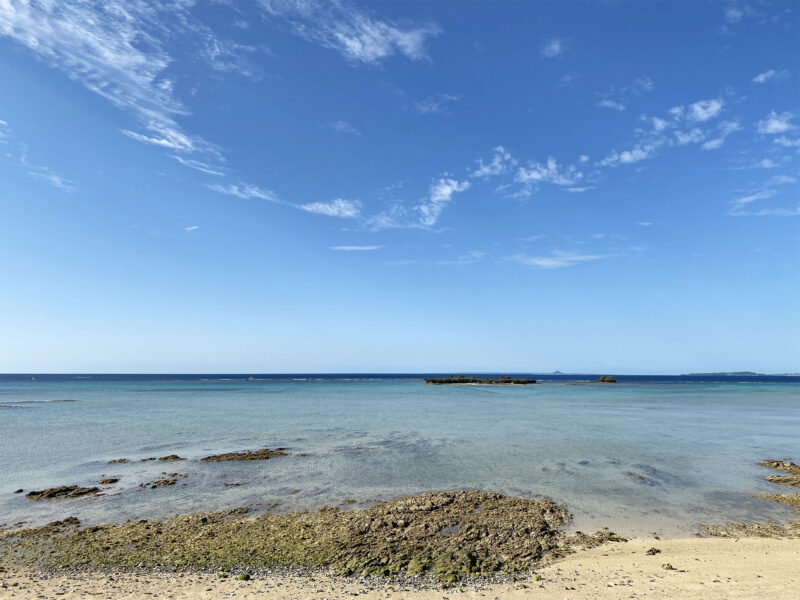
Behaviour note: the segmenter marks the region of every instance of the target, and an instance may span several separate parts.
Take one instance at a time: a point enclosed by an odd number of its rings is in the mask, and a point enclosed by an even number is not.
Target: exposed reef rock
[[[121,458],[117,459],[109,460],[107,464],[122,464],[127,463],[130,461],[126,458]]]
[[[103,478],[105,479],[100,479],[97,484],[104,485],[110,485],[118,482],[120,480],[117,478]]]
[[[158,458],[158,461],[165,462],[183,461],[185,459],[177,455],[173,454],[171,455],[165,456]]]
[[[609,375],[599,376],[598,381],[600,383],[617,383],[617,381],[615,377]]]
[[[62,486],[36,491],[27,492],[26,497],[35,501],[59,498],[73,498],[97,494],[101,490],[96,487],[79,487],[74,485],[72,486]]]
[[[253,451],[237,452],[232,452],[216,455],[208,456],[200,460],[208,462],[235,461],[264,460],[276,457],[287,456],[288,454],[284,451],[288,448],[277,448],[273,450],[265,448]]]
[[[192,569],[215,570],[296,567],[329,568],[333,573],[366,575],[427,574],[447,583],[469,576],[487,576],[498,572],[513,573],[528,569],[544,557],[568,554],[573,546],[589,546],[620,539],[608,531],[565,537],[563,529],[570,517],[564,509],[551,501],[511,498],[498,494],[469,491],[428,493],[379,504],[367,509],[342,511],[331,508],[280,515],[266,513],[252,519],[241,516],[243,510],[182,516],[159,521],[130,521],[123,524],[77,529],[32,528],[0,534],[0,558],[43,567],[117,569],[135,568],[181,570]]]

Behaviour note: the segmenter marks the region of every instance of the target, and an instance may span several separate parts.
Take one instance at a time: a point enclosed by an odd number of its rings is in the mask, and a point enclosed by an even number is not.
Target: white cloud
[[[517,164],[517,160],[513,158],[511,154],[502,146],[498,146],[493,149],[494,153],[492,159],[487,165],[481,158],[476,161],[479,166],[471,173],[471,177],[487,178],[491,176],[503,175],[509,172]]]
[[[630,149],[622,152],[618,152],[614,151],[605,158],[597,163],[600,166],[616,167],[621,164],[632,164],[650,158],[654,155],[656,148],[654,145],[637,145]]]
[[[331,123],[330,126],[331,129],[340,133],[348,134],[357,136],[361,136],[361,132],[349,122],[342,120],[338,120]]]
[[[765,119],[758,121],[757,126],[758,133],[771,135],[784,133],[795,128],[791,122],[794,117],[793,113],[787,112],[778,115],[773,109]]]
[[[336,199],[329,202],[315,202],[297,205],[297,208],[309,212],[327,216],[343,218],[358,218],[361,214],[361,204],[357,201],[342,199]]]
[[[726,138],[732,133],[742,130],[741,124],[737,121],[723,121],[718,126],[719,133],[718,137],[712,139],[706,142],[702,146],[702,150],[712,150],[717,149],[722,146]]]
[[[199,227],[198,225],[191,225],[193,226],[188,226],[184,228],[186,232],[191,232],[196,230],[200,228]]]
[[[451,201],[454,194],[467,190],[470,186],[469,181],[459,181],[445,176],[434,181],[430,187],[430,198],[415,207],[420,216],[420,225],[428,227],[435,225],[441,213]]]
[[[177,155],[169,155],[174,159],[183,165],[210,175],[219,176],[224,176],[224,172],[220,170],[220,168],[197,160],[184,158]]]
[[[243,183],[237,185],[233,184],[226,185],[216,184],[207,185],[208,188],[223,194],[235,196],[244,199],[251,199],[255,198],[283,204],[283,202],[279,199],[275,193],[269,190],[264,190],[254,185]]]
[[[553,38],[542,45],[540,52],[542,56],[551,59],[559,56],[563,54],[565,49],[563,41],[558,38]]]
[[[765,83],[769,81],[776,82],[784,80],[789,77],[789,71],[785,69],[777,70],[771,69],[763,73],[758,74],[753,80],[754,82],[759,83]]]
[[[75,191],[76,187],[74,183],[68,179],[57,174],[53,170],[46,166],[33,163],[28,159],[26,146],[21,143],[21,153],[19,157],[20,164],[27,170],[28,174],[66,192],[71,193]]]
[[[371,64],[396,55],[400,55],[415,61],[428,60],[426,43],[442,31],[436,24],[402,25],[372,16],[365,10],[346,0],[332,2],[324,0],[261,0],[260,3],[267,15],[287,21],[295,34],[311,42],[339,52],[349,61]]]
[[[329,249],[336,251],[353,251],[357,252],[368,251],[374,251],[383,247],[379,245],[370,245],[360,246],[350,245],[348,246],[333,246]]]
[[[590,157],[591,156],[583,154],[579,156],[579,162],[581,163],[585,163],[589,161]]]
[[[674,132],[676,144],[680,146],[686,145],[692,143],[700,143],[705,137],[705,133],[698,128],[694,128],[688,131],[681,131],[677,130]]]
[[[787,138],[786,136],[780,136],[773,141],[781,146],[788,147],[795,147],[800,148],[800,138],[794,139]]]
[[[44,1],[0,3],[0,34],[9,36],[30,49],[37,57],[65,72],[67,76],[109,101],[118,108],[134,115],[148,133],[124,131],[133,139],[183,152],[204,152],[216,154],[218,149],[201,138],[185,132],[176,119],[189,111],[173,94],[173,83],[165,73],[172,59],[166,51],[161,39],[173,34],[169,27],[195,32],[208,30],[192,19],[189,10],[192,2],[125,2],[118,0],[95,3],[63,0],[59,2]]]
[[[730,202],[731,208],[728,214],[735,216],[800,216],[800,203],[795,207],[791,208],[781,207],[774,207],[758,209],[752,209],[751,204],[776,197],[779,193],[776,187],[797,184],[797,178],[785,175],[777,175],[769,178],[743,195],[736,198]]]
[[[750,9],[745,5],[740,6],[729,6],[725,8],[724,15],[726,22],[730,24],[734,24],[740,22],[744,16],[748,14]]]
[[[574,71],[570,71],[561,77],[558,84],[559,87],[564,87],[568,86],[575,81],[579,77],[578,73]]]
[[[480,260],[487,253],[480,251],[471,251],[454,259],[437,261],[437,265],[449,266],[451,265],[460,266],[472,264]]]
[[[649,227],[653,225],[655,223],[648,221],[641,221],[643,222],[638,222],[637,225],[644,227]]]
[[[555,158],[550,156],[545,163],[541,163],[533,161],[529,162],[527,167],[520,167],[516,173],[515,180],[519,183],[528,184],[532,184],[548,182],[558,185],[567,186],[572,185],[583,177],[582,173],[574,166],[563,167],[559,165]]]
[[[626,110],[628,104],[633,97],[650,92],[654,89],[655,85],[651,78],[647,76],[640,76],[628,84],[617,90],[612,87],[610,91],[600,94],[603,99],[597,103],[597,106],[622,111]]]
[[[764,83],[770,79],[771,79],[776,75],[776,71],[772,69],[768,70],[768,71],[760,73],[753,78],[753,82],[758,83]]]
[[[718,98],[717,99],[701,100],[693,103],[688,106],[688,111],[686,115],[686,119],[696,122],[705,122],[719,115],[724,105],[724,101]]]
[[[587,191],[594,189],[594,186],[585,186],[583,187],[574,187],[566,188],[566,191],[573,193],[579,193]]]
[[[652,120],[653,129],[655,132],[659,132],[665,129],[669,124],[668,122],[664,120],[657,117],[653,117]]]
[[[620,111],[624,111],[628,108],[623,104],[617,101],[609,99],[598,101],[597,105],[598,107],[609,108]]]
[[[421,114],[438,114],[445,115],[450,114],[448,107],[450,103],[460,100],[461,96],[457,95],[445,94],[439,93],[417,102],[413,105],[413,109]]]
[[[768,158],[764,158],[753,165],[754,168],[761,168],[768,169],[777,168],[779,165],[770,159]]]
[[[545,256],[536,256],[532,255],[518,254],[507,257],[508,260],[518,263],[522,265],[546,269],[554,269],[574,266],[583,263],[592,262],[606,258],[610,255],[585,254],[569,251],[556,250]]]

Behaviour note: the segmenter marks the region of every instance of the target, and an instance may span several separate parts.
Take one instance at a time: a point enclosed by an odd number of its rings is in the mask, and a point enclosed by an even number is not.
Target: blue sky
[[[0,372],[48,372],[570,371],[649,373],[750,369],[769,372],[800,371],[800,9],[795,3],[655,2],[321,2],[314,0],[107,2],[10,0],[0,2]]]

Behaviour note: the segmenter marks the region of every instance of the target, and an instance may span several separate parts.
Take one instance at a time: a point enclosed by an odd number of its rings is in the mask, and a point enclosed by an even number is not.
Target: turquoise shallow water
[[[622,383],[615,385],[576,385],[557,382],[515,387],[427,386],[420,381],[284,381],[202,380],[164,381],[24,380],[0,381],[0,417],[0,522],[41,523],[74,515],[88,523],[157,517],[186,512],[280,503],[276,511],[336,504],[349,497],[364,502],[433,490],[471,488],[525,496],[546,496],[565,504],[575,515],[574,527],[585,530],[608,526],[623,534],[687,535],[698,522],[786,517],[786,509],[751,497],[753,492],[779,490],[761,479],[768,472],[754,463],[764,458],[800,458],[800,383]],[[103,497],[35,502],[12,492],[61,485],[93,485],[102,475],[121,478]],[[195,460],[212,453],[280,446],[308,455],[242,463],[205,463]],[[165,471],[185,473],[177,485],[154,490],[138,487]],[[138,462],[142,458],[176,453],[191,460],[174,463]],[[109,459],[130,458],[129,464],[108,465]],[[643,480],[624,475],[628,472],[640,474]]]

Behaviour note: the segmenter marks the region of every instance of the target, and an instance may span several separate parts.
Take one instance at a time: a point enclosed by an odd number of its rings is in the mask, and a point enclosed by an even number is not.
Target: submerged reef
[[[610,531],[566,536],[563,530],[570,517],[566,510],[549,500],[512,498],[492,493],[465,491],[428,493],[378,504],[368,509],[340,511],[331,507],[282,515],[268,514],[247,518],[241,510],[180,516],[158,521],[129,521],[124,524],[79,528],[76,520],[59,522],[38,528],[7,530],[0,534],[0,559],[44,568],[201,570],[264,569],[283,567],[324,568],[341,575],[389,576],[399,574],[428,575],[447,583],[471,576],[489,576],[498,572],[511,573],[526,570],[546,557],[563,556],[574,546],[591,546],[617,539]]]
[[[451,384],[456,384],[501,385],[527,385],[536,383],[536,379],[514,378],[505,376],[497,378],[485,378],[462,376],[454,376],[439,378],[425,378],[426,384],[438,385]]]
[[[703,534],[714,537],[758,537],[781,538],[800,538],[800,520],[791,520],[785,524],[772,521],[764,523],[729,522],[722,525],[700,525],[699,529]],[[759,463],[759,465],[781,471],[789,475],[769,475],[764,478],[768,482],[783,486],[800,488],[800,466],[788,460],[766,460]],[[791,507],[800,517],[800,493],[788,494],[768,493],[770,494],[757,494],[757,497]]]

